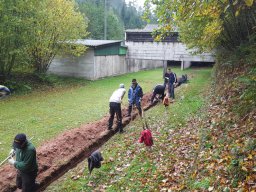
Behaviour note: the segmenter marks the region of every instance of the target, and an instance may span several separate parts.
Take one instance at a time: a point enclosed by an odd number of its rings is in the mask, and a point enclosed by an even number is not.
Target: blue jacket
[[[143,91],[141,87],[137,84],[136,88],[134,90],[131,85],[130,89],[129,87],[128,96],[128,100],[130,104],[138,103],[140,102],[142,97],[143,97]]]

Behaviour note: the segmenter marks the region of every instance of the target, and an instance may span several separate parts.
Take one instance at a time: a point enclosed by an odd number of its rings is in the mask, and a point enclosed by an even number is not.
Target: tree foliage
[[[30,44],[30,26],[33,22],[31,18],[34,16],[35,11],[34,9],[35,5],[35,1],[32,0],[27,2],[14,0],[1,0],[0,3],[0,44],[1,42],[0,51],[0,80],[3,81],[8,76],[9,76],[13,68],[19,65],[26,63],[27,59],[26,49]]]
[[[107,6],[107,39],[124,39],[124,30],[130,28],[128,29],[137,28],[141,28],[146,23],[142,20],[143,10],[136,7],[134,3],[125,4],[125,0],[106,0]],[[88,26],[88,30],[90,33],[90,38],[95,39],[104,39],[104,10],[105,0],[77,0],[79,4],[80,11],[85,14],[89,21]]]
[[[120,15],[124,23],[126,29],[142,28],[143,25],[145,25],[145,23],[142,19],[143,11],[142,9],[138,9],[136,8],[134,3],[130,2],[128,3],[130,4],[126,4],[124,3],[121,9],[121,11]]]
[[[84,51],[83,47],[73,49],[74,45],[67,46],[65,43],[68,41],[86,37],[87,33],[86,31],[87,23],[83,16],[79,13],[73,1],[61,0],[46,0],[41,2],[41,9],[37,11],[37,16],[36,21],[33,26],[33,46],[29,49],[29,53],[32,59],[32,62],[36,71],[40,73],[41,72],[46,72],[51,62],[55,55],[61,51],[65,51],[70,52],[77,54]]]
[[[145,4],[147,9],[146,15],[150,12],[149,10],[153,8],[157,16],[160,27],[156,34],[156,39],[161,40],[164,36],[169,34],[173,30],[179,30],[181,40],[190,48],[197,48],[198,51],[209,51],[215,48],[219,48],[221,47],[228,50],[234,50],[237,46],[250,41],[250,37],[255,34],[256,28],[255,29],[256,21],[256,14],[255,10],[256,6],[254,0],[245,0],[241,1],[235,0],[188,0],[184,1],[170,0],[146,0]]]
[[[16,0],[0,0],[0,40],[1,44],[0,57],[0,75],[3,79],[7,76],[11,74],[12,70],[22,65],[26,65],[32,67],[37,72],[46,72],[53,57],[63,49],[60,45],[65,41],[77,39],[87,36],[86,27],[87,25],[82,15],[77,10],[74,0],[43,0],[39,1],[35,0],[20,1]],[[70,46],[65,46],[65,48],[72,48],[70,51],[76,54],[84,50],[82,48],[74,49]]]
[[[93,39],[104,39],[104,1],[100,0],[96,1],[88,0],[84,2],[79,4],[79,8],[81,12],[85,14],[89,22],[88,23],[88,30],[90,33],[89,37]],[[107,39],[123,39],[124,33],[124,29],[123,24],[121,20],[111,7],[108,7],[107,12]]]
[[[124,39],[124,26],[122,20],[117,16],[119,15],[115,14],[114,10],[110,10],[107,19],[108,25],[107,25],[109,30],[107,32],[110,40],[111,39],[115,40],[120,39]]]

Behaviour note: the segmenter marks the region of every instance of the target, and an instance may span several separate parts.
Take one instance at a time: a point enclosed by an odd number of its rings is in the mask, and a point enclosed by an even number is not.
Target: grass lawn
[[[159,191],[164,188],[164,184],[172,181],[165,179],[167,175],[173,168],[173,164],[177,163],[178,159],[174,153],[176,147],[182,147],[177,141],[181,135],[177,135],[176,130],[186,128],[188,119],[194,116],[202,114],[197,114],[204,104],[207,98],[206,97],[211,80],[211,69],[205,69],[195,70],[191,69],[184,72],[191,78],[188,84],[183,85],[177,90],[175,103],[171,105],[166,113],[162,104],[156,106],[145,113],[154,137],[154,145],[152,149],[147,149],[141,144],[137,143],[142,127],[142,123],[139,119],[132,122],[125,128],[125,134],[117,134],[108,141],[101,149],[104,159],[103,166],[99,169],[94,169],[91,177],[89,177],[87,167],[87,160],[81,163],[75,169],[71,170],[61,178],[50,186],[46,191],[96,191]],[[156,79],[152,76],[148,91],[153,84],[161,79]],[[157,73],[157,71],[152,71],[148,72],[142,72],[146,75],[152,73]],[[169,139],[175,134],[176,140]],[[176,183],[181,178],[177,174]],[[147,85],[146,80],[143,84]],[[176,70],[179,75],[180,71]]]
[[[24,95],[13,95],[9,98],[4,100],[0,100],[1,104],[1,108],[0,119],[1,123],[0,132],[0,161],[6,157],[11,147],[14,136],[18,133],[25,133],[29,137],[33,137],[33,143],[37,146],[41,145],[45,141],[68,129],[74,128],[84,123],[90,122],[101,118],[108,113],[108,100],[113,91],[118,87],[120,83],[124,83],[128,92],[128,90],[132,78],[136,78],[139,84],[142,86],[144,93],[151,91],[155,85],[163,82],[162,75],[162,69],[157,69],[155,70],[145,71],[107,78],[95,81],[85,81],[85,83],[74,86],[74,83],[69,86],[54,88],[43,91],[37,91]],[[183,72],[180,69],[176,68],[174,70],[179,77],[183,73],[191,73],[190,69]],[[124,100],[127,105],[127,93]]]

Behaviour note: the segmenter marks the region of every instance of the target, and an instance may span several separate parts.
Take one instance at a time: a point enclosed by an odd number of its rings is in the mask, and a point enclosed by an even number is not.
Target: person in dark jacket
[[[157,98],[163,100],[163,99],[165,96],[166,85],[165,84],[161,85],[163,84],[158,84],[158,86],[157,84],[153,90],[152,96],[150,102],[151,100],[151,105],[158,94],[159,97]]]
[[[169,78],[168,76],[169,80],[169,94],[170,98],[174,99],[173,100],[175,99],[174,90],[175,84],[177,81],[177,77],[175,73],[171,71],[170,67],[168,70]]]
[[[136,79],[133,79],[132,82],[132,84],[130,88],[129,87],[128,96],[129,107],[128,110],[128,114],[127,116],[131,117],[131,113],[133,105],[137,105],[136,106],[139,112],[139,115],[142,116],[141,101],[141,100],[143,96],[143,91],[142,89],[137,82]]]
[[[103,161],[104,160],[100,152],[98,151],[94,151],[90,156],[88,159],[88,167],[90,175],[92,171],[94,168],[100,168],[101,166],[101,161]]]
[[[177,78],[177,82],[175,86],[176,87],[180,86],[182,84],[187,82],[187,75],[185,75],[187,74],[183,75],[179,78]]]
[[[15,153],[16,159],[11,158],[7,161],[19,171],[17,171],[16,182],[16,186],[20,189],[22,189],[22,192],[31,192],[36,191],[37,187],[38,187],[35,181],[36,177],[37,177],[38,167],[36,156],[36,150],[32,143],[30,143],[27,139],[25,134],[17,134],[14,139],[13,146]]]

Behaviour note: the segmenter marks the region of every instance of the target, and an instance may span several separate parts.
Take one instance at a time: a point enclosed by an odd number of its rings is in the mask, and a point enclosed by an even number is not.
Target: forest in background
[[[136,7],[135,3],[132,2],[126,3],[125,0],[106,0],[107,20],[107,39],[112,40],[120,39],[124,39],[124,34],[126,29],[142,28],[147,24],[142,18],[144,12],[142,7]],[[90,32],[89,39],[104,39],[104,20],[105,0],[77,0],[79,7],[80,12],[84,14],[88,20],[88,31]],[[153,16],[151,16],[151,23],[157,21],[153,19]]]
[[[95,39],[97,40],[104,39],[104,32],[105,0],[43,0],[39,2],[36,0],[23,1],[7,0],[2,0],[0,3],[0,40],[1,44],[0,53],[0,83],[15,89],[20,86],[14,84],[11,78],[17,73],[29,73],[41,79],[40,76],[45,75],[54,57],[58,54],[70,54],[78,56],[86,50],[86,47],[71,43],[70,40],[83,39]],[[106,19],[107,23],[106,32],[106,39],[111,40],[123,40],[125,35],[125,29],[141,28],[145,26],[146,22],[141,19],[144,13],[143,8],[136,7],[134,2],[126,4],[124,0],[106,0]],[[151,22],[156,21],[151,14]]]

